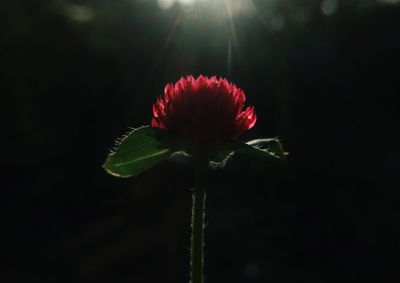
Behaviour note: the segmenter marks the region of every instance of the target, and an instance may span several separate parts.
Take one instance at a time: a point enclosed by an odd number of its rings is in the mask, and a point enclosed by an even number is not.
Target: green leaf
[[[210,164],[211,168],[223,168],[229,160],[233,154],[237,153],[263,161],[271,163],[282,163],[285,159],[285,152],[284,152],[281,144],[277,138],[273,138],[271,139],[258,139],[250,141],[246,143],[238,141],[231,141],[220,144],[216,150],[215,148],[215,153],[211,159]]]
[[[232,148],[223,144],[223,146],[217,150],[216,149],[217,153],[211,158],[211,160],[209,163],[210,167],[215,169],[220,168],[222,168],[226,166],[226,164],[229,160],[234,154],[235,153],[232,149]]]
[[[120,177],[129,177],[134,176],[154,166],[169,157],[173,151],[170,146],[171,144],[171,137],[165,131],[149,126],[143,126],[130,132],[117,142],[116,146],[113,152],[110,153],[103,167],[109,174]]]
[[[258,139],[250,141],[244,144],[236,150],[238,152],[247,155],[247,156],[256,158],[270,162],[279,163],[284,162],[286,155],[281,144],[277,138],[270,138],[268,139]]]

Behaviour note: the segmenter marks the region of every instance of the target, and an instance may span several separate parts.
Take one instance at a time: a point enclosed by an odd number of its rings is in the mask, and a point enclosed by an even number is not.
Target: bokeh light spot
[[[260,272],[259,267],[256,263],[248,263],[245,267],[244,272],[246,277],[250,279],[256,279],[258,276]]]
[[[87,22],[93,19],[94,15],[94,14],[93,10],[89,7],[84,5],[70,4],[65,9],[66,12],[71,19],[78,22]]]
[[[271,17],[271,22],[272,28],[276,31],[281,31],[284,27],[286,22],[284,17],[279,15],[278,15]]]
[[[378,2],[380,2],[384,4],[395,4],[400,3],[400,0],[378,0]]]
[[[176,1],[174,0],[158,0],[158,4],[161,9],[167,9],[171,7],[175,4]]]
[[[182,5],[190,6],[194,4],[195,2],[195,0],[178,0],[178,2]]]
[[[337,12],[338,8],[339,5],[337,0],[323,0],[321,3],[321,9],[322,13],[328,16],[335,14]]]

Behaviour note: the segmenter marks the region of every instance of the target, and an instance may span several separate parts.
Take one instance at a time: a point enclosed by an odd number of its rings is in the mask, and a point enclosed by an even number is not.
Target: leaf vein
[[[117,167],[126,165],[137,162],[142,161],[142,160],[150,158],[161,155],[169,151],[169,149],[164,149],[155,153],[144,156],[136,159],[125,162],[114,164],[110,166],[115,167]]]

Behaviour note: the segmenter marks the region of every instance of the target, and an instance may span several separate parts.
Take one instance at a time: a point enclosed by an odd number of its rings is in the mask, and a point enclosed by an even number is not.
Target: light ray
[[[238,43],[237,36],[233,20],[232,10],[230,2],[230,0],[225,0],[225,4],[227,12],[227,18],[229,22],[230,35],[230,39],[232,38],[233,43],[235,48],[239,49],[239,45]]]
[[[232,74],[232,46],[231,41],[230,39],[228,44],[227,59],[227,75],[230,77]]]
[[[155,74],[161,63],[165,57],[168,49],[176,33],[176,31],[181,22],[181,18],[179,17],[177,18],[176,18],[174,23],[166,39],[164,44],[160,49],[151,69],[143,84],[144,89],[135,96],[135,101],[134,106],[135,108],[135,105],[140,105],[140,103],[138,103],[145,95],[149,86],[150,86]]]

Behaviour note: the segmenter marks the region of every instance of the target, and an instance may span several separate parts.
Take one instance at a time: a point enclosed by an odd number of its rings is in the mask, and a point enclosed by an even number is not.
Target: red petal
[[[153,118],[151,122],[151,126],[154,127],[158,128],[159,126],[157,121],[156,118]]]
[[[164,97],[166,102],[168,103],[173,95],[174,91],[174,88],[172,84],[167,84],[164,89]]]
[[[255,125],[257,118],[256,114],[254,110],[254,107],[251,107],[248,115],[248,120],[247,129],[250,129]]]
[[[214,76],[209,78],[201,75],[196,78],[191,76],[182,77],[174,84],[169,83],[165,87],[163,97],[159,98],[153,106],[153,115],[152,126],[169,130],[184,137],[192,139],[195,142],[217,142],[222,140],[235,138],[246,130],[252,128],[256,122],[257,118],[253,107],[248,107],[243,109],[245,98],[244,92],[232,83],[230,83],[224,78]]]
[[[154,117],[158,117],[158,110],[155,104],[153,104],[152,108]]]

